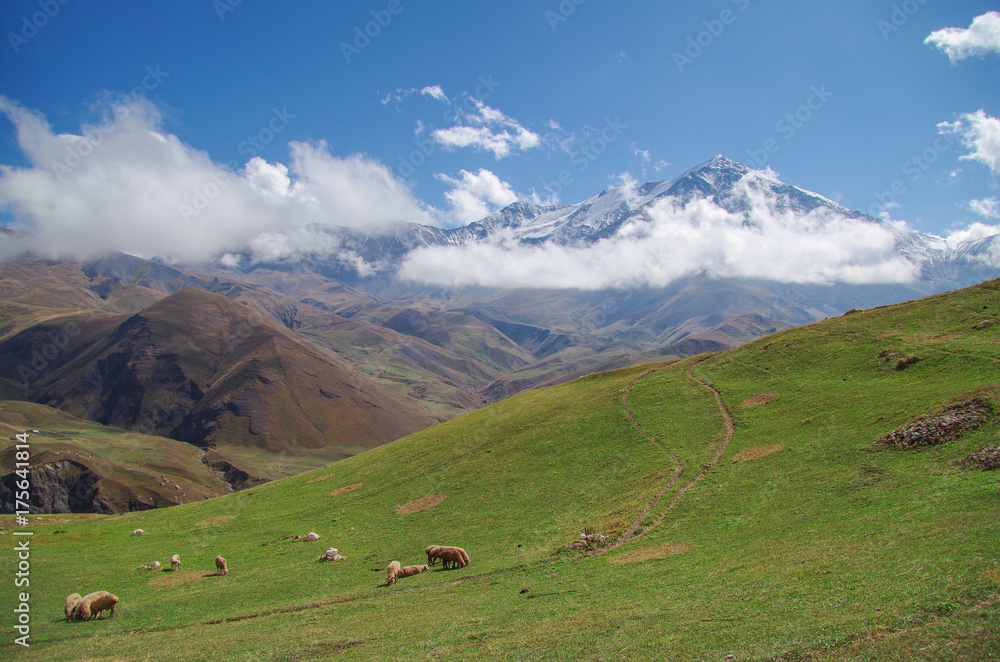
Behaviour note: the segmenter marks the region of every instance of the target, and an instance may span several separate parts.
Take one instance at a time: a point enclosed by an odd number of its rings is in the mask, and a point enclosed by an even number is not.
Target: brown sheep
[[[73,593],[66,598],[65,607],[65,615],[68,620],[73,620],[72,615],[76,607],[83,598],[77,593]]]
[[[422,573],[428,569],[428,565],[411,565],[400,568],[395,578],[403,578]]]
[[[219,574],[224,575],[228,574],[228,569],[226,559],[221,556],[216,556],[215,563]]]
[[[429,545],[425,550],[427,555],[428,561],[428,565],[433,566],[435,565],[437,559],[436,552],[442,547],[439,545]]]
[[[395,583],[398,575],[401,569],[401,564],[397,561],[392,561],[387,568],[387,585],[391,585]]]
[[[111,610],[111,617],[114,617],[115,607],[119,600],[116,596],[105,591],[97,591],[84,596],[76,606],[73,611],[73,620],[91,620],[97,618],[102,610]]]
[[[469,564],[470,558],[463,548],[456,547],[440,547],[434,554],[442,560],[445,569],[459,567],[464,567]]]
[[[181,563],[178,553],[171,556],[170,562],[172,570],[176,571]]]

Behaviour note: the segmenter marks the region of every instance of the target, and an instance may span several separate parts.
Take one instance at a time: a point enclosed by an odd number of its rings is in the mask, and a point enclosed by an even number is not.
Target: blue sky
[[[119,105],[146,98],[91,156],[86,167],[63,172],[70,180],[95,167],[127,173],[132,180],[161,173],[165,182],[174,176],[170,162],[210,173],[221,167],[238,176],[252,159],[258,189],[289,195],[313,185],[310,210],[326,213],[325,222],[373,225],[383,216],[450,226],[463,224],[516,199],[548,203],[581,201],[626,178],[642,181],[669,179],[720,153],[754,167],[774,169],[783,181],[826,195],[850,208],[890,215],[915,229],[944,236],[973,224],[998,224],[995,118],[1000,116],[1000,46],[980,45],[965,32],[925,44],[931,33],[947,28],[969,29],[975,18],[999,9],[997,2],[920,0],[815,2],[724,0],[697,3],[593,0],[509,1],[502,3],[421,2],[417,0],[242,2],[235,0],[7,0],[0,4],[0,87],[6,118],[0,118],[0,162],[24,175],[0,188],[6,221],[36,222],[62,189],[33,188],[39,170],[51,170],[86,125],[111,127]],[[178,174],[175,191],[117,184],[117,201],[73,199],[63,206],[108,215],[154,215],[159,204],[190,226],[208,216],[189,213],[216,173],[188,181]],[[141,141],[142,132],[157,134],[170,149],[153,158]],[[236,200],[228,214],[253,216],[253,204]],[[379,199],[373,212],[358,211],[366,196]],[[94,185],[81,180],[74,195],[84,196]],[[238,221],[223,219],[218,233],[230,232]],[[275,228],[251,221],[251,231]]]

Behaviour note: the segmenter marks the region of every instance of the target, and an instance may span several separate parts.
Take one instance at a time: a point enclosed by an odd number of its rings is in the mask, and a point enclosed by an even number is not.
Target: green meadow
[[[985,447],[1000,445],[1000,415],[955,440],[911,450],[888,450],[875,443],[882,435],[976,397],[1000,411],[1000,280],[971,288],[900,305],[862,311],[772,335],[725,353],[611,371],[513,397],[332,465],[237,493],[171,508],[113,516],[47,515],[31,524],[31,647],[15,646],[12,613],[5,609],[3,659],[59,661],[342,660],[988,660],[1000,656],[1000,471],[962,470],[956,462]],[[385,586],[387,563],[423,564],[429,544],[462,545],[472,558],[467,568],[432,570]],[[121,598],[115,618],[66,623],[62,610],[66,595],[106,589]],[[2,604],[14,604],[13,518],[4,516],[0,567]],[[571,551],[567,547],[587,529],[609,536],[606,547]],[[183,562],[179,571],[137,569],[177,553]],[[331,545],[348,559],[324,564],[316,560]],[[215,575],[215,555],[228,559],[229,575]],[[715,392],[733,420],[731,439]],[[317,543],[294,538],[312,531],[322,536]],[[897,371],[899,357],[919,360]]]

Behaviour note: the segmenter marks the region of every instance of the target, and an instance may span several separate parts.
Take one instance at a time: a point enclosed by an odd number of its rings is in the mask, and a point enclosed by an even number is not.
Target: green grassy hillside
[[[945,408],[974,399],[1000,413],[1000,282],[993,281],[966,290],[787,330],[722,354],[603,373],[506,400],[321,469],[227,496],[168,509],[110,517],[50,516],[32,524],[32,648],[15,652],[23,660],[756,660],[983,660],[1000,648],[1000,484],[997,471],[961,470],[955,462],[985,447],[1000,445],[1000,420],[994,415],[952,441],[911,450],[888,450],[876,442],[887,433],[920,420],[931,430]],[[429,572],[383,587],[387,562],[422,563],[428,544],[461,544],[473,559],[467,568]],[[69,624],[61,619],[65,595],[107,589],[122,598],[116,618]],[[598,552],[566,549],[588,526],[618,541]],[[183,560],[177,573],[135,569],[175,553]],[[330,545],[348,560],[321,564],[315,559]],[[229,559],[230,575],[216,577],[212,559],[219,553]],[[0,555],[0,573],[13,576],[14,554]],[[288,537],[311,531],[322,537],[312,544]],[[9,581],[0,590],[4,606],[14,601]],[[919,359],[897,370],[900,358]],[[128,535],[138,525],[149,535]]]

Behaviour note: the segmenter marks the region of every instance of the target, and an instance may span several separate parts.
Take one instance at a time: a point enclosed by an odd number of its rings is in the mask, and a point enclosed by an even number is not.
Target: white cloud
[[[802,283],[883,283],[911,281],[920,267],[893,253],[897,237],[890,227],[820,209],[804,216],[785,211],[747,183],[742,191],[750,211],[735,215],[702,198],[685,204],[666,198],[649,209],[646,219],[625,224],[616,235],[591,244],[576,246],[520,244],[510,233],[497,235],[489,242],[455,246],[422,248],[409,254],[400,269],[401,278],[450,286],[561,288],[589,290],[636,285],[662,287],[678,279],[698,274],[720,277],[763,279]]]
[[[940,134],[952,133],[958,135],[966,148],[973,151],[969,154],[961,156],[960,159],[977,161],[986,165],[994,172],[1000,172],[1000,119],[988,115],[981,109],[974,113],[967,113],[963,115],[955,122],[943,122],[937,125]]]
[[[288,166],[254,157],[236,173],[213,161],[206,153],[183,143],[178,137],[164,132],[158,110],[145,100],[105,107],[102,124],[82,127],[79,134],[55,134],[42,116],[0,96],[0,110],[16,127],[19,146],[31,165],[27,167],[0,166],[0,206],[14,214],[17,228],[30,232],[30,237],[0,243],[0,258],[31,249],[43,255],[89,257],[112,249],[168,259],[198,261],[243,248],[254,236],[314,222],[362,228],[381,228],[398,221],[434,222],[431,214],[384,165],[363,155],[340,157],[330,154],[325,144],[290,143],[292,158]]]
[[[932,32],[926,39],[924,43],[934,46],[946,53],[953,63],[966,58],[976,56],[981,56],[994,52],[1000,53],[1000,12],[990,11],[975,18],[968,29],[950,27]]]
[[[451,190],[445,193],[445,197],[451,203],[453,217],[457,224],[464,225],[483,218],[496,210],[517,201],[518,197],[509,184],[490,171],[482,168],[476,174],[462,169],[458,180],[443,174],[435,175],[438,179],[452,186]]]
[[[975,241],[1000,233],[1000,226],[993,226],[977,222],[972,224],[965,228],[951,232],[945,239],[946,243],[953,248],[964,242]]]
[[[516,121],[497,110],[486,105],[481,101],[473,99],[475,111],[464,113],[461,119],[466,123],[457,126],[436,130],[431,133],[432,138],[445,148],[457,148],[472,147],[476,149],[492,152],[498,160],[510,155],[513,150],[528,150],[541,145],[541,138],[535,133],[525,128]]]
[[[429,96],[436,100],[446,102],[450,101],[444,93],[440,85],[426,86],[420,90],[420,94]]]
[[[968,205],[971,210],[979,215],[989,218],[996,218],[1000,219],[1000,200],[991,197],[980,200],[971,200]]]

